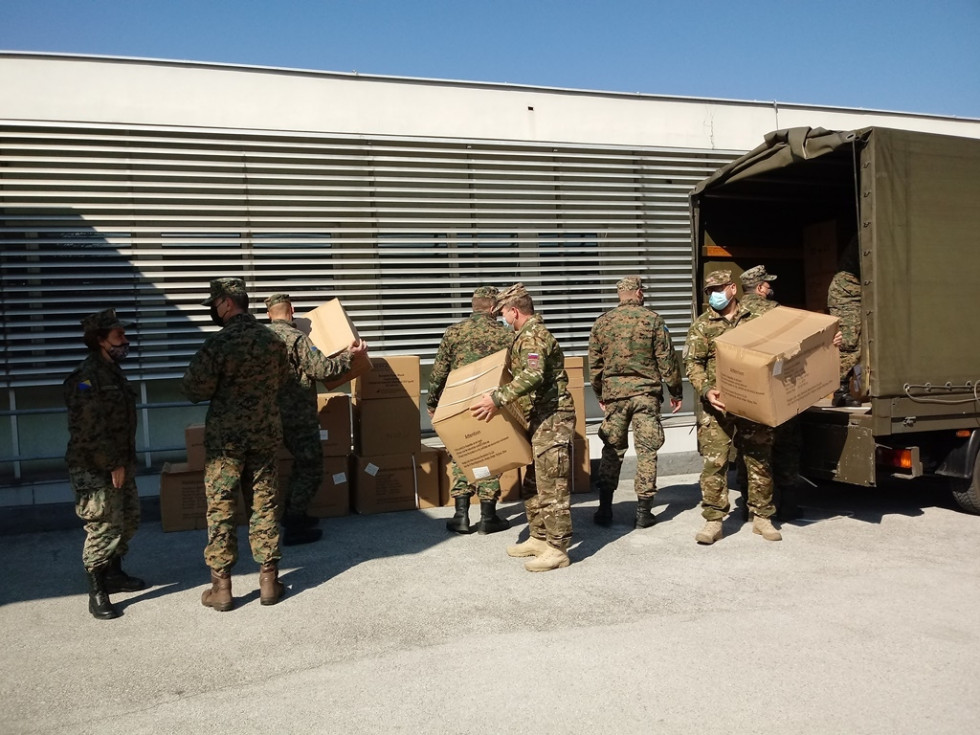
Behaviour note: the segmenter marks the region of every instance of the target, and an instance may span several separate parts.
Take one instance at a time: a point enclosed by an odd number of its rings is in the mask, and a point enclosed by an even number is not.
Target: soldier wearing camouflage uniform
[[[594,516],[595,523],[604,526],[612,524],[612,498],[619,481],[622,463],[628,446],[629,430],[632,425],[637,464],[634,486],[637,498],[634,528],[645,528],[655,524],[652,507],[657,487],[657,452],[665,440],[660,414],[664,384],[669,391],[672,412],[678,411],[682,404],[682,379],[679,361],[663,318],[643,305],[644,298],[640,276],[622,278],[616,285],[620,304],[598,318],[591,329],[589,345],[589,363],[591,386],[604,412],[604,419],[599,431],[603,447],[597,478],[599,507]]]
[[[68,412],[69,441],[65,458],[75,498],[76,515],[85,522],[86,539],[83,546],[82,559],[89,581],[89,612],[98,619],[112,619],[119,615],[109,599],[109,593],[141,590],[146,586],[143,581],[122,571],[121,562],[139,525],[140,509],[135,477],[136,459],[136,393],[118,365],[127,356],[130,344],[125,335],[126,324],[117,319],[114,309],[107,309],[82,319],[84,341],[89,350],[88,356],[64,381],[64,397]]]
[[[763,264],[748,269],[740,275],[743,293],[740,303],[756,317],[778,306],[778,302],[773,300],[774,290],[770,284],[777,279],[776,275],[768,274]]]
[[[477,419],[488,420],[503,406],[517,403],[527,419],[534,463],[526,468],[521,493],[529,523],[530,539],[507,549],[508,555],[514,557],[535,557],[524,564],[528,571],[546,571],[568,566],[570,562],[567,552],[572,536],[570,508],[570,452],[575,426],[574,402],[569,391],[562,350],[534,308],[532,299],[521,282],[510,287],[498,296],[494,308],[517,333],[510,350],[509,364],[512,381],[488,394],[471,406],[471,412]]]
[[[210,336],[192,359],[183,378],[183,391],[193,403],[210,400],[205,427],[205,490],[207,501],[208,541],[204,557],[211,570],[211,586],[202,593],[202,604],[221,612],[233,607],[230,571],[239,558],[235,518],[238,489],[251,510],[248,535],[253,557],[260,566],[260,602],[264,605],[276,604],[285,590],[278,578],[278,563],[281,558],[277,498],[278,471],[276,455],[283,438],[278,405],[279,388],[291,379],[285,343],[248,313],[248,298],[242,278],[222,278],[211,281],[209,297],[202,303],[210,307],[212,320],[223,328]]]
[[[293,457],[293,465],[283,501],[284,510],[282,517],[283,532],[282,545],[289,546],[313,542],[322,537],[322,530],[316,527],[317,519],[308,515],[307,510],[322,482],[323,470],[323,457],[317,408],[316,382],[338,378],[350,369],[354,356],[367,352],[366,342],[357,341],[336,357],[326,357],[293,322],[294,311],[288,294],[276,293],[265,300],[270,323],[269,327],[286,345],[291,377],[280,389],[278,401],[285,447]]]
[[[509,347],[513,341],[513,332],[504,327],[491,313],[498,290],[490,285],[476,288],[472,296],[472,312],[469,317],[447,328],[441,341],[431,370],[427,398],[428,416],[433,417],[450,371]],[[469,508],[472,496],[475,492],[480,499],[481,517],[475,528],[481,535],[509,529],[509,522],[496,515],[496,505],[502,493],[498,476],[471,485],[460,467],[453,460],[451,467],[453,482],[451,492],[455,505],[455,515],[446,524],[449,531],[467,535],[475,529],[469,525]]]
[[[833,277],[828,290],[827,305],[830,315],[838,318],[842,337],[840,347],[840,387],[834,394],[832,402],[834,406],[856,407],[862,403],[851,395],[849,387],[850,378],[860,360],[861,302],[860,264],[856,238],[852,238],[843,255],[839,270]]]
[[[726,413],[723,398],[716,386],[716,366],[715,341],[718,336],[753,318],[753,314],[742,306],[735,297],[736,287],[728,270],[716,270],[706,275],[704,287],[709,305],[693,323],[688,333],[684,352],[687,377],[701,399],[701,414],[698,427],[698,444],[703,457],[703,468],[700,480],[702,495],[702,514],[706,521],[704,528],[695,536],[698,543],[711,544],[722,538],[722,521],[730,509],[727,484],[727,472],[730,452],[733,441],[746,462],[748,477],[748,505],[753,518],[753,531],[772,541],[780,540],[781,536],[770,520],[775,511],[772,501],[773,487],[771,464],[772,428]]]

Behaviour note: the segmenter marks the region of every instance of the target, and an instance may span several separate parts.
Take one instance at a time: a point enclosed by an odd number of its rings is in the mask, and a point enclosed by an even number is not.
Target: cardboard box
[[[564,368],[568,377],[568,388],[573,388],[584,387],[585,381],[585,356],[565,356],[564,361]]]
[[[344,393],[326,393],[317,395],[317,410],[319,424],[321,428],[320,436],[325,456],[347,457],[350,453],[352,444],[352,424],[350,396]]]
[[[506,406],[488,422],[477,420],[470,414],[469,407],[482,395],[511,380],[508,368],[508,350],[502,350],[489,356],[451,371],[431,423],[450,453],[472,483],[525,465],[533,461],[523,416],[514,405]]]
[[[323,479],[307,510],[309,514],[316,517],[335,517],[349,514],[351,505],[350,494],[350,457],[327,455],[324,449]],[[279,474],[279,491],[278,500],[280,518],[285,511],[285,495],[294,464],[292,458],[279,460],[278,466]]]
[[[203,469],[193,469],[186,463],[165,463],[160,476],[160,509],[162,530],[166,532],[199,529],[207,528],[207,504],[204,485]],[[240,492],[237,499],[236,525],[246,525],[248,521],[248,513],[244,505]]]
[[[421,441],[420,414],[419,397],[404,396],[404,397],[367,400],[354,401],[355,430],[355,452],[362,456],[393,454],[414,454],[418,452]]]
[[[743,323],[716,339],[716,383],[728,412],[771,426],[777,426],[811,406],[839,385],[839,355],[832,339],[838,328],[838,319],[823,314],[779,306],[757,318]]]
[[[205,430],[205,424],[192,424],[185,427],[185,444],[187,456],[186,464],[189,470],[203,470],[205,463],[204,432]]]
[[[369,373],[372,369],[372,359],[367,354],[362,352],[355,355],[352,361],[350,370],[335,379],[323,381],[324,388],[330,391],[350,382],[359,376]]]
[[[371,357],[372,369],[353,380],[352,393],[357,400],[378,399],[409,396],[418,398],[420,394],[420,358],[416,356]]]
[[[425,508],[437,507],[442,505],[441,491],[443,471],[443,453],[437,448],[421,445],[417,461],[417,480],[418,508]]]
[[[500,502],[512,502],[520,500],[521,474],[523,468],[517,468],[504,472],[500,477],[501,493]],[[445,506],[455,506],[455,501],[450,495],[453,482],[451,460],[446,450],[442,450],[443,464],[441,474],[440,490],[441,504]],[[471,505],[479,505],[479,499],[475,493],[471,498]]]
[[[334,356],[348,349],[351,343],[360,339],[358,332],[338,299],[333,299],[305,314],[293,316],[296,326],[307,335],[316,347],[328,356]],[[355,358],[349,371],[336,379],[323,382],[328,390],[332,390],[371,370],[371,361],[367,355],[361,354]]]
[[[409,454],[374,456],[366,457],[354,456],[353,508],[357,513],[366,514],[404,510],[414,510],[417,506],[417,480],[415,454]]]
[[[569,384],[569,390],[574,401],[576,422],[571,455],[572,473],[570,480],[570,489],[572,493],[583,493],[591,491],[590,477],[591,469],[591,460],[586,432],[585,390],[584,384],[576,386]]]

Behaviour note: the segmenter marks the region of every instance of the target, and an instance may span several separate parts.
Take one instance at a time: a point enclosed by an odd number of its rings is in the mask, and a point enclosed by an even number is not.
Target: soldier
[[[306,512],[322,482],[323,462],[317,407],[316,382],[338,378],[350,369],[354,358],[368,351],[364,341],[354,341],[346,351],[333,358],[325,356],[293,322],[294,310],[288,294],[276,293],[265,299],[271,329],[286,345],[291,377],[280,389],[278,401],[285,447],[293,457],[293,465],[283,501],[282,525],[283,529],[282,545],[289,546],[313,542],[322,537],[322,530],[315,527],[318,521]]]
[[[774,290],[770,284],[778,276],[768,274],[763,264],[748,269],[741,274],[740,279],[742,284],[743,296],[741,304],[756,316],[766,312],[779,304],[773,300]]]
[[[770,541],[781,540],[781,534],[770,522],[775,510],[772,502],[773,484],[770,462],[773,431],[770,427],[726,413],[720,392],[715,385],[716,373],[715,339],[722,334],[753,318],[753,314],[742,306],[735,297],[736,289],[729,270],[716,270],[706,276],[704,286],[708,299],[708,307],[693,323],[688,333],[684,352],[687,376],[701,399],[701,415],[698,428],[698,441],[703,457],[703,468],[700,480],[702,495],[702,514],[706,521],[704,528],[695,536],[698,543],[711,544],[722,538],[722,520],[730,510],[726,477],[730,451],[733,441],[746,462],[748,477],[748,505],[753,517],[753,532]]]
[[[204,557],[211,570],[211,586],[202,593],[202,604],[222,612],[233,607],[230,570],[238,560],[238,547],[235,520],[236,496],[241,489],[247,508],[251,508],[248,536],[253,557],[260,566],[260,603],[273,606],[285,592],[278,578],[278,563],[281,557],[276,497],[278,478],[276,454],[283,438],[277,399],[281,387],[291,378],[285,344],[270,330],[259,324],[248,312],[249,301],[242,278],[219,278],[210,282],[210,296],[202,303],[210,307],[211,319],[223,328],[209,337],[191,361],[183,378],[183,391],[193,403],[210,399],[205,428],[205,490],[207,501],[208,541]]]
[[[599,433],[603,446],[597,479],[599,507],[594,516],[594,523],[605,527],[612,523],[612,501],[628,444],[628,432],[632,424],[637,463],[634,485],[637,501],[634,528],[647,528],[656,522],[652,507],[657,487],[657,452],[665,440],[660,415],[664,383],[668,388],[672,413],[676,413],[682,406],[682,379],[679,361],[663,318],[645,306],[641,277],[625,277],[617,283],[619,305],[598,318],[591,329],[589,347],[589,363],[592,388],[605,415]]]
[[[494,308],[517,333],[510,350],[509,364],[512,380],[472,405],[471,412],[476,418],[489,421],[503,405],[518,403],[527,419],[534,461],[526,470],[521,492],[528,520],[530,537],[527,541],[508,547],[507,554],[513,557],[536,557],[525,563],[525,569],[534,572],[546,571],[568,566],[570,562],[567,552],[572,536],[569,486],[570,450],[575,424],[574,404],[567,387],[568,382],[562,350],[534,308],[532,300],[522,283],[516,283],[498,296]]]
[[[85,522],[86,537],[81,555],[89,582],[89,612],[98,619],[113,619],[119,615],[109,599],[109,593],[144,590],[145,582],[122,571],[121,562],[139,525],[140,509],[135,479],[136,447],[136,394],[118,364],[128,356],[130,344],[125,335],[126,324],[117,319],[115,309],[107,309],[82,319],[84,342],[89,351],[88,357],[64,380],[64,397],[68,412],[69,440],[65,457],[75,498],[76,515]]]
[[[450,371],[509,347],[513,341],[513,332],[501,325],[493,315],[492,310],[498,290],[491,286],[481,286],[474,291],[472,297],[472,312],[469,317],[447,328],[438,349],[430,375],[427,399],[427,410],[431,419],[434,414]],[[474,530],[469,523],[469,507],[474,491],[480,499],[481,517],[475,529],[482,535],[509,529],[509,522],[497,516],[495,508],[501,493],[499,476],[471,485],[456,463],[452,461],[453,486],[450,493],[455,502],[455,515],[445,524],[449,531],[467,535]]]
[[[833,395],[832,406],[859,407],[862,402],[852,396],[849,387],[850,378],[860,361],[861,303],[860,264],[856,237],[853,237],[844,251],[838,272],[834,275],[829,287],[827,302],[828,312],[839,320],[841,333],[840,356],[840,387]]]

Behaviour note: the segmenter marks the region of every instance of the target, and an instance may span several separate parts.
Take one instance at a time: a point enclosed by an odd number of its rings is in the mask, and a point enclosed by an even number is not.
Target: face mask
[[[770,300],[774,298],[774,289],[770,288],[768,292],[766,294],[766,299]]]
[[[723,310],[729,304],[730,300],[726,295],[726,290],[716,291],[710,293],[709,300],[709,305],[717,311]]]
[[[130,344],[127,344],[120,345],[111,345],[106,348],[106,352],[113,362],[118,363],[122,361],[128,357],[130,348]]]
[[[217,304],[212,304],[210,308],[210,315],[212,322],[219,326],[223,326],[224,324],[223,320],[218,316],[218,309]]]

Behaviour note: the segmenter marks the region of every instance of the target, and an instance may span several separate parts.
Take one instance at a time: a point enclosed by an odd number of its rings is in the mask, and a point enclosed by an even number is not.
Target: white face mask
[[[709,296],[709,303],[711,307],[718,311],[723,310],[729,304],[730,300],[727,295],[727,288],[724,290],[711,292]]]
[[[515,328],[515,324],[507,319],[507,313],[505,310],[502,314],[502,315],[504,322],[508,328],[513,329]]]

